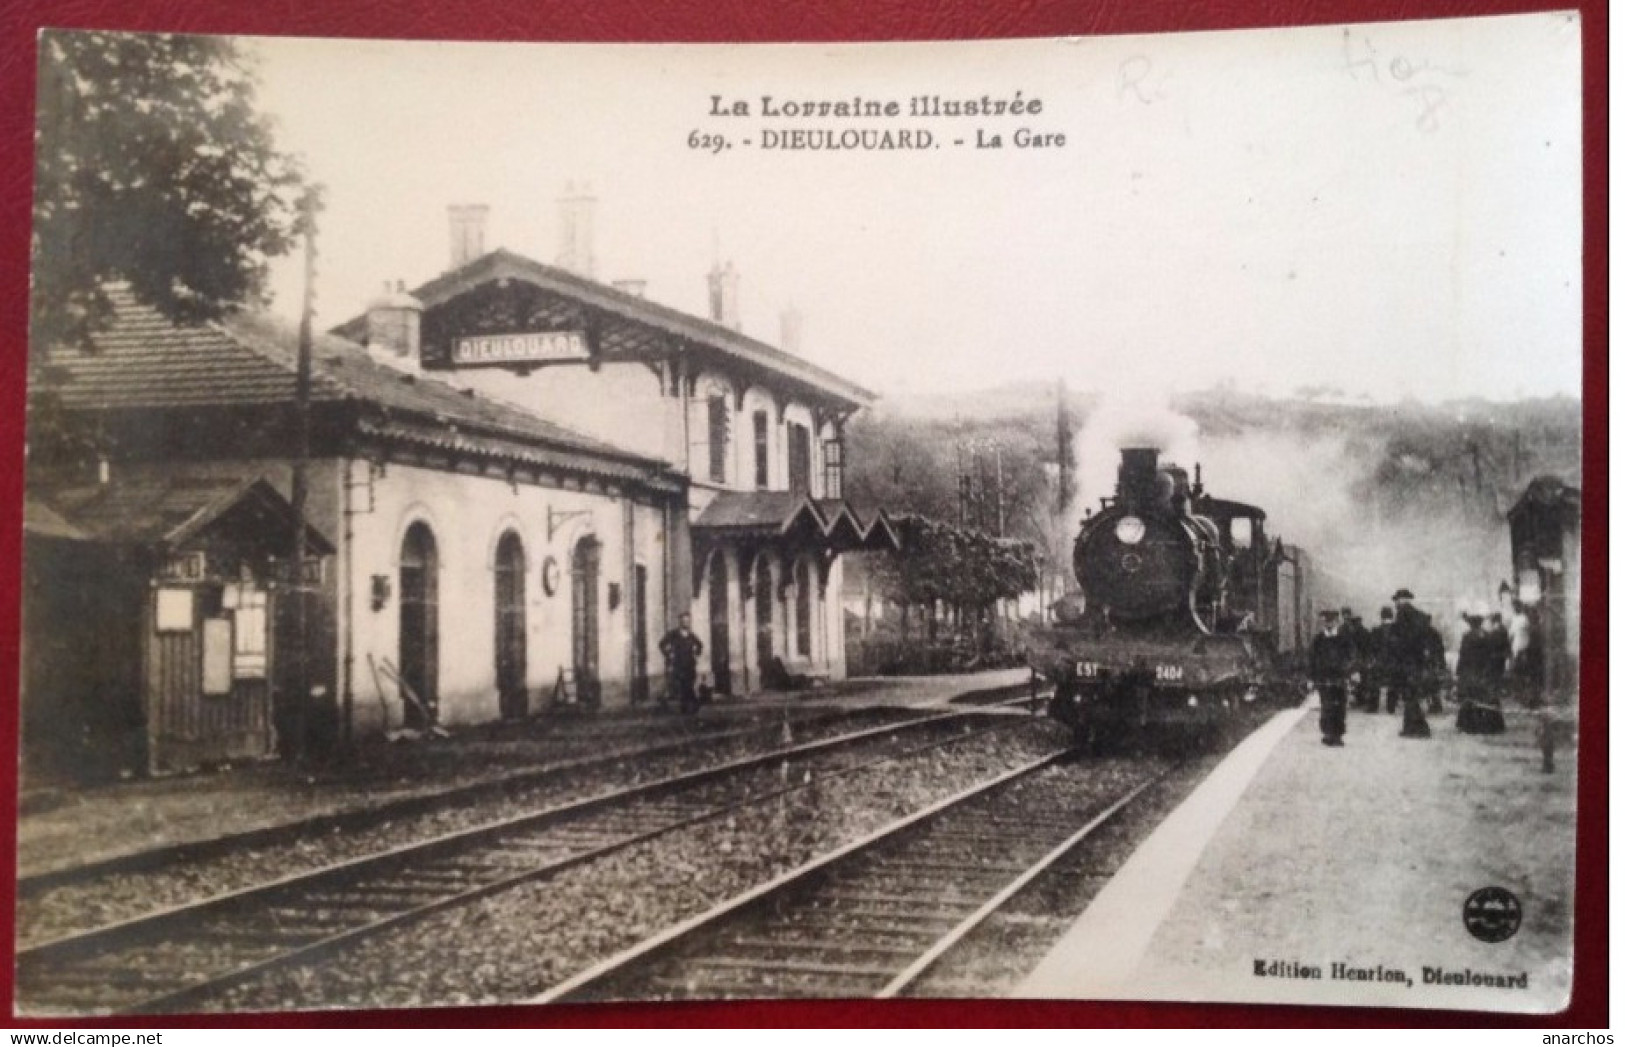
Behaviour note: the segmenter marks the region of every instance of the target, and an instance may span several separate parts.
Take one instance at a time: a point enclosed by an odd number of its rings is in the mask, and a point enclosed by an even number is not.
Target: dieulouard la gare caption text
[[[1044,125],[1045,103],[1018,90],[1012,93],[953,96],[930,93],[883,98],[860,95],[825,98],[787,98],[767,92],[752,96],[709,94],[703,112],[708,124],[690,130],[686,143],[690,149],[717,154],[737,148],[770,152],[881,152],[934,150],[942,147],[982,150],[1054,150],[1067,148],[1067,135]]]

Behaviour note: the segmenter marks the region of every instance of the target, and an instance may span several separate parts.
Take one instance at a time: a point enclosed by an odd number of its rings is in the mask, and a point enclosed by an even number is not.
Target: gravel
[[[918,716],[893,710],[867,710],[848,716],[813,718],[799,723],[785,722],[662,755],[634,755],[615,762],[563,770],[534,783],[475,801],[451,797],[444,808],[404,817],[362,829],[315,834],[158,869],[114,874],[86,883],[66,884],[17,901],[17,938],[20,948],[94,927],[386,850],[614,790],[710,767],[772,749],[802,744],[868,728],[917,720]]]
[[[1046,753],[1063,741],[1061,730],[1049,722],[1010,719],[1010,727],[802,789],[701,825],[675,832],[368,941],[328,966],[279,972],[234,990],[214,1008],[227,1010],[352,1007],[413,1007],[507,1003],[531,997],[588,965],[903,816]]]

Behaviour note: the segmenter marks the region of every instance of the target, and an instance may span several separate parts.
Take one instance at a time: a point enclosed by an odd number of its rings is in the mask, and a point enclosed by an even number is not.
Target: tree
[[[137,298],[179,323],[213,319],[234,306],[262,300],[269,258],[284,254],[294,245],[303,174],[297,161],[276,149],[271,121],[256,110],[252,62],[238,43],[224,38],[96,32],[53,32],[42,36],[33,239],[32,344],[45,349],[69,345],[83,346],[112,308],[103,289],[108,282],[125,281]]]

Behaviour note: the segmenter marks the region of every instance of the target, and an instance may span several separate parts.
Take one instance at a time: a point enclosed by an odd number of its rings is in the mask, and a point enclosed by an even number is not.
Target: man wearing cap
[[[1430,738],[1431,733],[1422,703],[1425,688],[1431,676],[1432,654],[1436,646],[1443,646],[1425,613],[1413,607],[1414,594],[1402,587],[1394,593],[1395,618],[1389,634],[1390,665],[1393,676],[1392,685],[1404,709],[1401,737]]]
[[[1347,689],[1349,676],[1354,664],[1354,652],[1350,639],[1340,626],[1338,611],[1329,608],[1321,611],[1322,627],[1311,643],[1308,665],[1310,680],[1319,695],[1320,707],[1319,723],[1324,746],[1342,747],[1346,725]]]

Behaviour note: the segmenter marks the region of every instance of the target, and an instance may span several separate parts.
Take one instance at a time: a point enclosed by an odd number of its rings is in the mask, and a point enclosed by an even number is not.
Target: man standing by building
[[[1394,593],[1395,619],[1389,634],[1389,645],[1393,686],[1404,709],[1401,737],[1426,738],[1432,736],[1423,704],[1424,692],[1433,676],[1433,652],[1436,647],[1442,648],[1442,642],[1425,614],[1413,606],[1414,595],[1407,589],[1401,588]]]
[[[680,711],[686,715],[697,710],[696,684],[699,658],[704,648],[702,641],[690,630],[690,614],[683,613],[679,618],[678,626],[667,632],[659,642],[659,648],[665,660],[671,690],[675,692]]]
[[[1340,627],[1338,612],[1332,608],[1321,611],[1322,627],[1312,641],[1309,654],[1309,677],[1319,696],[1321,740],[1325,746],[1342,747],[1346,726],[1346,714],[1348,695],[1348,678],[1354,663],[1354,653],[1351,640]]]

